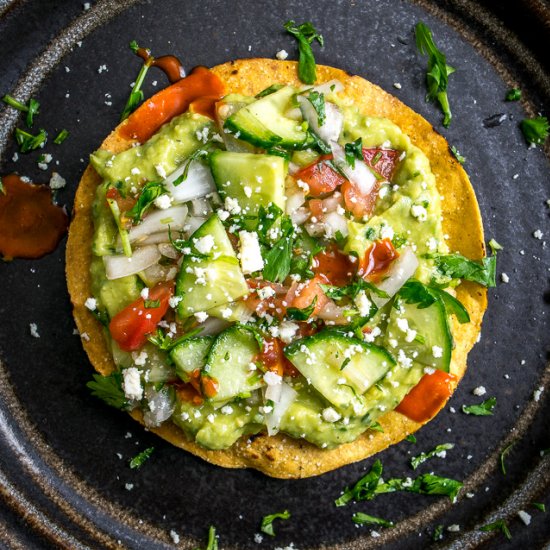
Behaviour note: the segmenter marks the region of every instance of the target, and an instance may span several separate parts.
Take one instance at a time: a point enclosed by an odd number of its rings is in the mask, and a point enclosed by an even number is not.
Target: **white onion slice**
[[[154,244],[170,243],[169,235],[168,231],[165,232],[161,232],[150,235],[136,241],[135,244],[142,246]],[[172,234],[172,236],[174,239],[177,235]]]
[[[107,279],[111,280],[135,274],[146,269],[159,261],[161,255],[156,245],[150,245],[134,250],[132,256],[128,257],[124,255],[119,255],[103,256]]]
[[[143,270],[143,274],[149,286],[157,283],[172,280],[176,277],[178,270],[175,266],[163,266],[157,263]]]
[[[178,259],[180,255],[180,253],[173,247],[171,243],[167,242],[161,242],[158,246],[160,253],[164,256],[168,258],[174,259]]]
[[[338,93],[344,89],[342,82],[336,79],[334,79],[329,81],[311,88],[311,90],[316,92],[325,94],[334,93]]]
[[[190,164],[186,179],[176,186],[173,184],[183,173],[187,165],[187,161],[182,164],[162,182],[168,192],[176,203],[185,202],[200,197],[202,197],[216,190],[216,187],[210,169],[199,161],[193,160]]]
[[[281,421],[284,415],[297,396],[297,392],[289,385],[283,381],[281,383],[274,386],[267,386],[265,398],[274,401],[273,409],[271,412],[265,415],[265,421],[268,431],[268,435],[272,436],[278,433]],[[277,398],[270,397],[271,393],[271,388],[276,388],[273,394],[277,393],[278,395],[273,396]]]
[[[322,222],[308,222],[304,226],[308,234],[313,237],[319,237],[325,234],[325,224]]]
[[[299,191],[287,196],[285,210],[286,208],[286,214],[290,215],[303,205],[305,202],[305,195],[303,191]]]
[[[334,159],[338,166],[350,181],[355,184],[362,195],[369,195],[377,181],[375,176],[363,160],[356,159],[353,169],[346,161],[344,148],[334,141],[330,143]]]
[[[174,410],[175,405],[170,397],[169,393],[165,388],[158,391],[151,387],[145,389],[145,396],[148,401],[149,410],[145,412],[143,416],[144,422],[147,427],[157,427],[171,416]]]
[[[388,294],[390,298],[381,298],[372,293],[372,300],[378,308],[386,304],[400,289],[405,283],[409,279],[413,276],[418,266],[418,260],[411,248],[407,247],[402,250],[399,257],[393,262],[387,274],[387,278],[376,286]]]
[[[327,238],[334,238],[339,231],[343,237],[347,237],[348,233],[348,226],[346,217],[334,211],[328,213],[323,216],[323,219],[325,226],[326,231],[325,232]]]
[[[298,95],[297,98],[304,118],[308,123],[311,128],[321,139],[327,143],[338,140],[343,127],[343,122],[344,118],[337,106],[329,102],[325,102],[325,119],[322,125],[319,125],[317,112],[310,101],[304,95]]]
[[[148,214],[141,223],[131,228],[128,235],[131,243],[144,239],[153,234],[163,232],[168,233],[168,225],[173,233],[182,230],[188,214],[188,209],[186,205],[181,205],[162,210],[156,210]]]

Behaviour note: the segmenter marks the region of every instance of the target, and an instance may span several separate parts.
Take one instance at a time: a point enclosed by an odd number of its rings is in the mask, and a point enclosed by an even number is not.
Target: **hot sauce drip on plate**
[[[52,197],[50,188],[44,185],[36,185],[23,181],[18,175],[9,175],[2,177],[4,193],[0,192],[0,253],[5,259],[20,258],[38,258],[53,251],[67,230],[68,222],[68,217],[63,208],[52,204]]]
[[[425,422],[431,419],[452,394],[451,382],[456,381],[456,376],[437,369],[433,374],[425,374],[417,385],[408,393],[395,410],[406,416],[412,420],[418,422]]]
[[[120,128],[121,135],[128,139],[135,139],[141,143],[146,141],[165,123],[169,121],[174,117],[187,111],[192,103],[194,111],[214,119],[214,104],[225,95],[225,85],[220,78],[205,67],[196,67],[187,77],[179,80],[144,102],[135,112],[130,115],[125,123]]]

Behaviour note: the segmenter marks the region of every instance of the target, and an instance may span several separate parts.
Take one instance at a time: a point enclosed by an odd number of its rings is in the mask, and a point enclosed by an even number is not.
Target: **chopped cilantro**
[[[466,158],[462,155],[460,153],[457,148],[454,145],[450,147],[451,151],[457,160],[460,164],[464,164],[466,162]]]
[[[291,516],[288,510],[285,511],[264,516],[261,522],[261,531],[271,536],[275,536],[273,524],[274,519],[281,519],[285,520],[290,518]]]
[[[140,222],[146,212],[153,204],[156,199],[161,195],[167,191],[161,182],[150,182],[145,184],[141,191],[136,203],[127,213],[129,217],[133,218],[133,223],[136,224]]]
[[[358,501],[370,500],[374,498],[376,494],[376,489],[381,479],[383,468],[380,460],[376,460],[367,474],[357,481],[353,487],[347,487],[339,498],[335,500],[335,504],[337,507],[344,506],[353,500]]]
[[[345,144],[345,158],[350,167],[353,168],[355,167],[355,159],[363,160],[362,149],[362,139],[360,136],[358,139],[352,142]]]
[[[379,432],[384,433],[384,429],[383,428],[379,422],[374,422],[373,424],[369,426],[369,429],[375,431]]]
[[[67,138],[69,136],[69,132],[66,129],[62,129],[54,139],[53,142],[58,145],[62,144]]]
[[[489,531],[500,530],[504,534],[506,538],[510,540],[512,537],[509,529],[505,520],[504,519],[500,519],[492,523],[485,525],[480,528],[481,531]]]
[[[540,116],[529,119],[521,120],[520,127],[526,140],[529,144],[533,144],[542,145],[548,136],[550,127],[547,117]]]
[[[432,538],[435,541],[442,540],[443,538],[444,525],[437,525],[434,530],[434,532]]]
[[[331,148],[313,131],[309,127],[308,133],[314,141],[313,148],[318,150],[321,154],[331,154]]]
[[[503,475],[506,475],[507,473],[505,461],[506,458],[516,443],[517,442],[513,442],[509,445],[501,452],[500,457],[500,464]]]
[[[138,106],[140,102],[144,99],[144,95],[141,89],[146,75],[151,64],[155,60],[151,55],[148,60],[143,63],[133,86],[120,118],[120,122],[126,119]],[[130,48],[136,55],[139,49],[139,47],[135,40],[130,43]]]
[[[447,255],[434,253],[425,255],[426,258],[433,259],[436,267],[442,276],[452,279],[463,279],[475,282],[487,287],[496,287],[495,277],[496,273],[496,256],[486,257],[479,261],[470,260],[459,254],[449,254]]]
[[[521,99],[521,94],[522,96],[521,90],[518,88],[513,88],[509,90],[508,90],[506,94],[505,99],[507,101],[517,101]]]
[[[302,321],[306,321],[312,314],[315,308],[318,298],[317,294],[313,299],[309,306],[302,309],[294,307],[289,307],[287,310],[287,317],[293,320]]]
[[[259,99],[275,92],[282,88],[284,86],[281,84],[273,84],[263,90],[256,95],[255,98]]]
[[[296,38],[298,42],[299,53],[298,76],[301,81],[306,84],[313,84],[317,78],[316,73],[316,65],[315,60],[311,46],[311,44],[315,39],[323,47],[324,43],[323,35],[319,34],[311,22],[305,22],[300,25],[296,25],[295,21],[289,20],[284,25],[285,30]]]
[[[281,232],[282,236],[264,256],[264,261],[263,278],[268,281],[281,283],[285,280],[289,273],[291,268],[291,261],[293,253],[294,229],[290,218],[283,216],[281,223]]]
[[[532,506],[536,508],[540,511],[545,513],[546,511],[545,504],[541,503],[534,502],[533,501]]]
[[[32,98],[29,100],[28,105],[26,105],[17,100],[13,97],[7,94],[2,97],[2,101],[3,101],[10,106],[20,111],[27,113],[26,118],[26,125],[30,128],[33,126],[34,116],[39,114],[40,103]]]
[[[7,94],[2,97],[2,101],[8,105],[18,110],[23,112],[27,112],[28,111],[28,107],[23,103],[19,101],[12,96],[8,94]]]
[[[141,467],[150,457],[154,451],[154,447],[149,447],[144,450],[134,457],[131,460],[129,464],[131,469],[137,469]]]
[[[18,144],[20,148],[21,153],[26,153],[30,151],[44,146],[47,140],[47,133],[44,129],[40,129],[38,134],[34,135],[19,128],[16,128],[15,133],[15,137]]]
[[[443,124],[447,128],[450,124],[452,115],[447,94],[448,80],[448,76],[453,73],[455,69],[446,64],[446,57],[437,47],[434,42],[431,30],[423,22],[419,22],[415,27],[415,31],[416,45],[421,54],[428,56],[428,64],[426,76],[427,93],[426,100],[433,101],[437,100],[444,115]]]
[[[404,479],[395,478],[379,485],[376,489],[377,494],[399,491],[405,491],[419,494],[434,495],[443,495],[447,496],[454,502],[459,491],[463,487],[463,483],[453,479],[441,477],[433,474],[424,474],[412,480],[410,478]]]
[[[496,240],[492,238],[488,243],[489,246],[493,254],[496,254],[497,252],[498,251],[503,250],[503,246],[499,244]]]
[[[114,372],[106,377],[99,374],[93,374],[94,380],[87,383],[86,385],[91,391],[92,395],[101,399],[109,405],[118,409],[123,409],[127,407],[128,403],[126,398],[122,389],[122,376],[120,372]]]
[[[411,465],[414,470],[421,464],[430,459],[434,457],[439,456],[449,450],[454,448],[454,444],[448,443],[438,445],[432,450],[424,454],[424,452],[417,456],[411,459]]]
[[[152,300],[146,299],[148,300],[144,300],[144,308],[147,309],[152,309],[160,307],[160,300]]]
[[[314,91],[313,91],[308,94],[307,98],[310,102],[314,108],[317,114],[318,120],[318,125],[321,126],[324,124],[326,117],[325,105],[325,101],[324,94]]]
[[[187,179],[190,167],[193,161],[197,160],[202,157],[206,157],[211,151],[207,148],[199,148],[192,153],[184,162],[184,169],[182,173],[178,178],[173,181],[173,185],[176,187],[180,184]]]
[[[417,437],[412,434],[408,434],[405,439],[409,442],[414,444],[417,443]]]
[[[496,397],[491,397],[479,404],[469,405],[470,406],[462,405],[462,411],[467,414],[478,416],[487,416],[492,415],[497,402]]]
[[[320,284],[322,289],[329,298],[339,300],[345,297],[355,298],[361,291],[369,291],[381,298],[389,298],[389,295],[385,291],[381,290],[374,285],[361,278],[354,282],[342,287]]]
[[[352,519],[356,524],[361,525],[367,524],[376,525],[383,527],[393,527],[394,523],[385,519],[373,516],[361,512],[357,512],[353,514]]]

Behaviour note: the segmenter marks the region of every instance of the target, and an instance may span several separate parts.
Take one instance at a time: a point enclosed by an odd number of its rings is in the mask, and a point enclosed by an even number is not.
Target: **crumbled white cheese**
[[[221,408],[221,413],[225,415],[229,415],[233,413],[233,407],[230,406],[230,405],[226,405]]]
[[[169,306],[174,309],[177,307],[180,302],[181,302],[182,298],[181,296],[171,296],[169,300]]]
[[[232,312],[231,308],[227,307],[223,309],[222,309],[220,313],[221,313],[223,319],[227,319],[231,316],[233,312]]]
[[[416,205],[412,205],[411,210],[411,215],[417,219],[418,221],[423,222],[427,220],[427,211],[425,207],[424,206],[415,204]]]
[[[447,530],[451,532],[459,532],[460,530],[460,526],[457,524],[453,524],[449,526],[448,526]]]
[[[213,248],[215,243],[213,235],[205,235],[205,236],[193,240],[195,248],[199,253],[203,254],[207,254],[211,252]]]
[[[199,323],[203,323],[207,320],[209,316],[208,313],[207,313],[203,311],[199,311],[194,314],[195,317]]]
[[[154,203],[155,207],[161,210],[165,210],[171,207],[172,205],[172,198],[167,194],[162,194],[154,200]]]
[[[133,167],[130,172],[131,172],[132,175],[139,175],[140,173],[140,169],[137,167]]]
[[[260,544],[261,544],[263,540],[263,536],[261,534],[257,533],[254,535],[254,539],[255,543]]]
[[[263,259],[262,257],[257,234],[254,232],[242,231],[239,233],[240,245],[240,257],[241,267],[244,274],[250,274],[263,269],[264,265]]]
[[[526,512],[523,510],[519,510],[518,513],[519,518],[523,521],[524,524],[528,526],[530,524],[531,520],[531,515]]]
[[[40,338],[40,336],[38,332],[37,324],[35,323],[30,323],[29,326],[30,333],[32,337],[36,338]]]
[[[297,330],[300,329],[298,325],[289,321],[283,321],[279,327],[279,336],[282,341],[287,344],[291,342],[296,334]]]
[[[402,85],[398,82],[396,82],[392,85],[397,89],[401,89],[402,87]]]
[[[283,50],[279,50],[276,54],[276,58],[280,60],[284,60],[288,58],[288,53],[286,50],[282,49]]]
[[[133,352],[132,355],[133,360],[135,365],[140,366],[145,366],[146,362],[148,358],[148,354],[146,351],[142,351],[138,354],[137,352]]]
[[[358,309],[361,316],[364,317],[368,315],[370,311],[372,306],[372,302],[370,300],[367,296],[364,290],[361,290],[354,299],[354,302]]]
[[[95,311],[97,308],[97,301],[95,298],[91,297],[87,298],[84,305],[87,308],[91,311]]]
[[[261,300],[265,300],[270,298],[274,296],[276,293],[274,289],[271,287],[267,286],[262,288],[257,289],[257,292],[258,296]]]
[[[169,534],[172,540],[176,545],[179,544],[180,540],[180,536],[179,535],[176,531],[172,529]]]
[[[539,229],[538,229],[533,232],[533,237],[540,240],[542,239],[543,235],[542,231]]]
[[[327,422],[329,422],[333,423],[338,421],[341,417],[341,415],[331,407],[327,407],[329,408],[325,408],[322,412],[323,419]]]
[[[434,358],[441,358],[443,354],[443,349],[439,346],[436,345],[432,346],[432,354]]]
[[[393,228],[390,226],[386,225],[381,228],[380,233],[380,238],[383,239],[387,239],[391,240],[393,239],[395,234]]]
[[[55,172],[53,172],[51,177],[50,180],[49,185],[52,190],[56,190],[65,187],[66,183],[66,181],[59,173]]]
[[[241,208],[237,200],[231,197],[227,196],[224,205],[226,210],[231,214],[235,215],[240,213],[241,212]]]
[[[503,283],[509,283],[509,277],[504,271],[501,275],[501,279]]]
[[[132,400],[138,400],[142,399],[143,395],[143,389],[141,385],[140,372],[136,367],[130,367],[123,370],[122,374],[123,374],[122,388],[127,399]]]
[[[534,391],[533,396],[534,401],[538,402],[540,399],[541,395],[544,390],[544,388],[545,387],[541,386]]]
[[[149,297],[149,288],[147,287],[145,287],[141,290],[140,295],[144,300],[147,300]]]
[[[477,396],[482,396],[486,394],[486,388],[483,386],[479,386],[475,388],[474,389],[472,393]]]
[[[167,174],[165,169],[163,165],[161,164],[157,164],[156,166],[155,164],[155,169],[160,177],[164,179],[167,177]]]

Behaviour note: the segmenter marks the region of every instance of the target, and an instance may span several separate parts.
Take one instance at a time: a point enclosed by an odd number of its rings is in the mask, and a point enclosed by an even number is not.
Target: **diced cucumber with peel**
[[[353,411],[353,416],[358,416],[364,408],[362,394],[383,377],[395,362],[391,355],[383,348],[337,333],[326,331],[297,341],[285,348],[285,355],[315,389],[342,412]]]
[[[256,215],[260,206],[268,207],[271,202],[284,210],[285,204],[285,181],[287,169],[285,160],[279,156],[223,151],[217,151],[212,154],[210,160],[212,172],[218,191],[222,199],[229,197],[236,200],[243,214]]]
[[[296,92],[294,88],[286,86],[279,90],[262,98],[242,108],[226,120],[224,127],[233,132],[235,136],[256,146],[268,149],[276,145],[292,149],[303,149],[311,145],[312,139],[299,121],[286,117],[285,113],[292,107],[292,99]]]
[[[258,344],[252,331],[240,326],[235,325],[225,330],[217,336],[207,356],[203,372],[214,379],[218,385],[217,394],[210,400],[215,403],[227,401],[236,397],[248,397],[253,390],[260,388],[264,384],[261,371],[256,370],[251,368],[260,350]]]
[[[206,362],[206,358],[214,340],[212,336],[199,337],[189,338],[185,340],[172,349],[170,356],[174,362],[176,373],[181,380],[188,383],[191,373],[198,369],[202,370]]]

